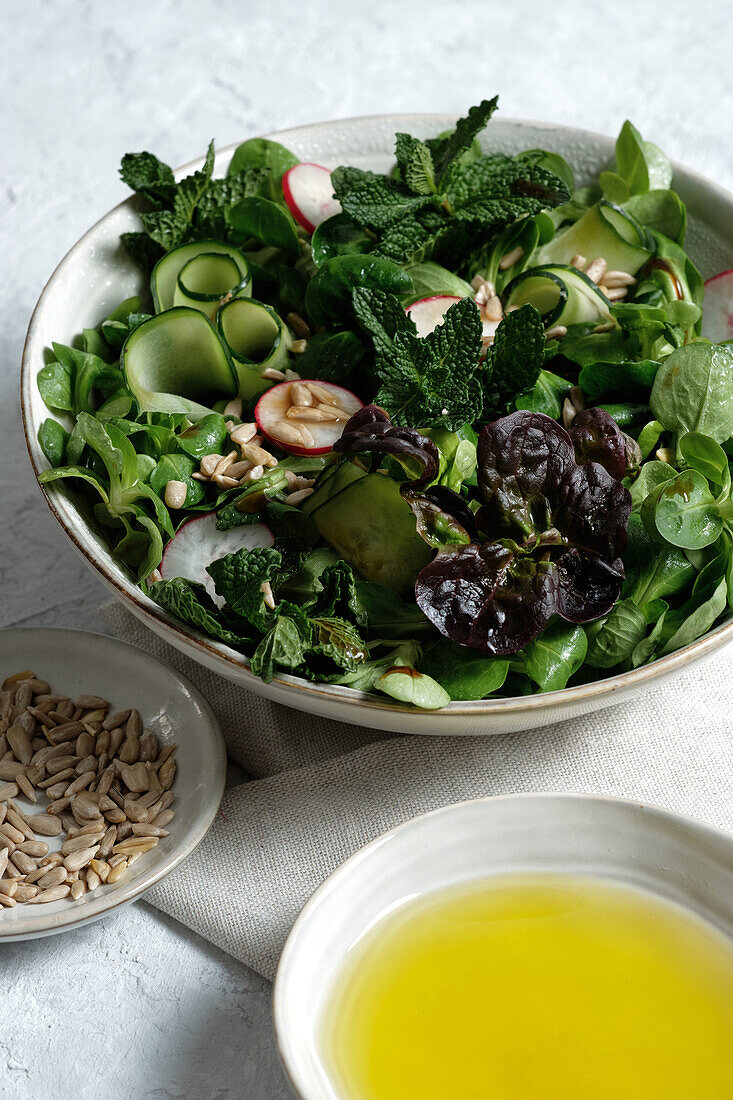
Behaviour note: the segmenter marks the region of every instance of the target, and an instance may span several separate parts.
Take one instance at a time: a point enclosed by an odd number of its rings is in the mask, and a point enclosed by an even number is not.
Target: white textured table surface
[[[273,129],[331,117],[395,111],[458,111],[498,90],[505,115],[542,118],[614,133],[627,116],[671,155],[733,187],[731,26],[726,6],[715,0],[697,0],[693,11],[681,0],[620,0],[604,6],[568,0],[555,7],[532,0],[504,4],[457,0],[373,0],[369,3],[310,0],[129,0],[124,4],[1,0],[0,143],[0,450],[3,487],[0,557],[4,582],[0,621],[103,628],[96,609],[106,595],[52,520],[33,485],[21,436],[17,399],[19,358],[28,317],[42,285],[62,255],[91,223],[125,195],[116,173],[121,153],[147,147],[175,166],[201,154],[212,135],[219,146]],[[105,921],[63,936],[0,947],[0,1096],[23,1100],[154,1098],[278,1100],[289,1095],[273,1049],[269,984],[185,929],[140,902]]]

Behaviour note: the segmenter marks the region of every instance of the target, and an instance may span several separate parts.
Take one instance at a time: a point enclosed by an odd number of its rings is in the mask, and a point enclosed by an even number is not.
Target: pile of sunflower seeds
[[[161,745],[153,731],[144,728],[139,712],[132,707],[112,713],[111,702],[91,694],[74,698],[52,693],[50,685],[27,670],[5,678],[0,693],[0,908],[11,908],[18,903],[41,904],[69,896],[74,900],[105,883],[117,883],[135,860],[160,842],[174,816],[172,786],[176,775],[175,744]],[[14,800],[20,796],[36,804],[41,794],[49,800],[44,812],[24,813]],[[61,850],[51,852],[45,838],[59,838]]]

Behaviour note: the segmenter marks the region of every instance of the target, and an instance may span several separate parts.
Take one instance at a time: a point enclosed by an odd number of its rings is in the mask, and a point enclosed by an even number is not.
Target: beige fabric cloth
[[[220,814],[203,842],[185,863],[147,894],[145,899],[271,979],[285,939],[301,907],[323,879],[353,852],[387,829],[415,815],[471,797],[527,791],[587,792],[638,798],[698,817],[714,825],[733,830],[733,683],[730,647],[678,679],[632,701],[573,721],[523,733],[483,738],[442,738],[392,736],[314,717],[251,694],[189,660],[149,631],[118,602],[103,606],[102,615],[113,632],[163,659],[186,675],[209,701],[220,720],[231,756],[254,778],[226,791]]]

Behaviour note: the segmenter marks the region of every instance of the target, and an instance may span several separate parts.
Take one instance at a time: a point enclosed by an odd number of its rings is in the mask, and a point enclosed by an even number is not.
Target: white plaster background
[[[88,226],[125,195],[116,173],[121,153],[147,147],[175,166],[200,155],[212,135],[219,146],[273,129],[339,116],[395,111],[456,111],[499,90],[503,114],[557,121],[615,134],[626,116],[670,154],[733,188],[733,33],[728,6],[718,0],[617,0],[602,5],[588,0],[470,0],[309,0],[0,0],[0,556],[3,583],[0,622],[104,628],[96,609],[106,595],[46,512],[32,481],[21,436],[17,397],[19,360],[26,323],[41,287],[59,259]],[[0,1096],[23,1100],[155,1098],[278,1100],[289,1095],[277,1062],[271,1030],[269,985],[246,968],[141,902],[87,929],[32,943],[0,946]]]

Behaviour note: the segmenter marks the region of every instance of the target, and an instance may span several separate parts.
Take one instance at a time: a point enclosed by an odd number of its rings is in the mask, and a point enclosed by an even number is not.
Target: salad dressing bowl
[[[349,858],[313,894],[293,926],[282,953],[275,981],[273,1013],[279,1052],[295,1094],[302,1100],[336,1100],[345,1094],[334,1085],[323,1047],[321,1025],[330,996],[353,957],[363,962],[360,950],[364,941],[380,922],[421,902],[473,884],[489,886],[515,876],[575,876],[631,888],[702,918],[723,936],[733,937],[733,838],[702,823],[647,804],[603,797],[529,793],[465,801],[417,817],[383,834]],[[448,980],[438,972],[432,976],[436,983]],[[532,1030],[530,1014],[524,1022]]]
[[[153,631],[197,662],[247,688],[289,706],[329,718],[393,732],[444,735],[478,735],[513,732],[565,720],[626,699],[686,669],[733,638],[733,623],[730,619],[682,649],[635,670],[563,690],[526,696],[451,703],[439,711],[424,711],[337,685],[317,684],[283,673],[266,685],[250,671],[248,659],[226,645],[198,633],[165,611],[138,588],[130,574],[119,564],[67,489],[56,484],[51,492],[42,487],[47,504],[74,545],[110,591]],[[144,291],[144,278],[118,242],[121,233],[139,228],[136,199],[131,198],[111,210],[79,240],[58,266],[45,287],[31,319],[22,360],[21,395],[24,432],[35,477],[50,467],[37,439],[39,425],[50,416],[35,382],[53,340],[70,340],[84,328],[96,325],[125,298]],[[420,137],[438,134],[456,121],[449,115],[386,115],[313,124],[269,135],[288,146],[304,161],[316,161],[332,169],[342,163],[387,172],[392,162],[395,131],[408,131]],[[686,247],[704,278],[733,266],[733,195],[691,170],[674,165],[674,185],[687,207],[689,219]],[[562,154],[573,164],[579,185],[588,184],[613,157],[613,139],[567,127],[502,119],[491,122],[490,149],[513,154],[532,147],[544,147]],[[218,153],[214,175],[224,175],[235,146]],[[179,177],[203,164],[197,160],[180,171]]]

